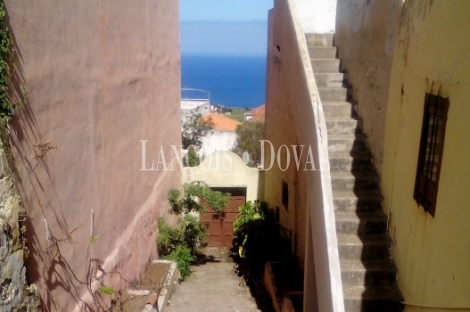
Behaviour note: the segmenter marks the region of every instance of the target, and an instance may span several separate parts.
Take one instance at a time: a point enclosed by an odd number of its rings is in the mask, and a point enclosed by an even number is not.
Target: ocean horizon
[[[223,105],[227,107],[256,107],[265,103],[266,67],[266,56],[224,55],[193,55],[183,54],[181,57],[182,88],[201,89],[206,90],[210,95],[210,100],[212,105]],[[206,95],[196,92],[182,91],[182,97],[187,98],[201,97]]]

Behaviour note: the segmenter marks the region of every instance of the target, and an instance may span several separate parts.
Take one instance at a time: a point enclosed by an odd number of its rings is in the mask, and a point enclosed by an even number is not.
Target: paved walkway
[[[177,289],[170,300],[170,305],[166,307],[165,312],[251,312],[260,311],[257,307],[255,300],[251,295],[248,287],[243,285],[239,286],[241,279],[234,272],[234,266],[224,249],[209,249],[207,252],[215,258],[210,257],[212,262],[193,267],[193,273],[187,280],[178,285]]]

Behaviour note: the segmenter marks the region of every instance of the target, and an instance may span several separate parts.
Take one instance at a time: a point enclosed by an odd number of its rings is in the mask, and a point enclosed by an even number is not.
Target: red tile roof
[[[215,130],[226,131],[235,131],[235,130],[239,124],[240,126],[242,123],[238,121],[221,114],[213,113],[211,113],[205,116],[204,115],[204,120],[211,118],[214,124],[214,126],[213,126]]]
[[[251,121],[265,121],[265,104],[262,105],[249,111],[248,113],[253,116],[250,120]]]

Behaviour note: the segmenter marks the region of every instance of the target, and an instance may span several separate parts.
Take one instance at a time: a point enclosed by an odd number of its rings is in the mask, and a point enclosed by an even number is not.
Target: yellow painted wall
[[[306,157],[309,146],[305,140],[299,139],[297,132],[299,128],[299,121],[295,115],[295,106],[301,102],[308,103],[310,95],[305,83],[298,70],[294,70],[295,74],[290,72],[292,65],[298,58],[299,52],[295,42],[296,35],[292,26],[285,30],[290,18],[289,13],[284,7],[277,6],[271,14],[270,27],[270,37],[268,41],[267,88],[266,108],[265,139],[270,142],[265,144],[265,156],[264,160],[265,178],[265,199],[271,209],[278,207],[280,224],[287,230],[290,236],[292,245],[292,251],[297,258],[300,266],[304,267],[306,251],[307,204],[307,190],[309,189],[306,175],[312,173],[304,170],[306,166]],[[287,207],[282,202],[282,184],[284,180],[288,186],[289,199]],[[295,162],[293,146],[298,146],[299,166]],[[314,136],[313,131],[306,131],[306,135]],[[300,158],[300,145],[305,145]],[[291,84],[294,80],[298,81],[294,88]],[[293,98],[292,94],[296,95],[301,101]],[[307,116],[309,107],[304,107]],[[278,45],[282,51],[277,50]],[[272,144],[272,151],[269,144]]]
[[[211,187],[246,187],[246,201],[263,200],[264,196],[264,172],[257,169],[246,166],[240,157],[234,153],[229,151],[217,151],[208,155],[198,167],[184,167],[182,171],[183,179],[183,183],[189,183],[195,181],[202,181]]]
[[[446,311],[445,307],[470,307],[470,123],[470,8],[470,0],[424,0],[420,1],[405,1],[399,33],[393,57],[386,130],[382,188],[385,199],[384,211],[390,216],[390,235],[394,243],[394,259],[398,268],[398,281],[406,302],[420,305],[440,307],[440,309],[420,308],[406,305],[406,311]],[[425,97],[426,91],[437,95],[438,89],[450,101],[443,158],[435,217],[431,216],[418,206],[413,196]]]
[[[363,122],[362,129],[367,136],[370,150],[373,156],[373,163],[379,175],[382,173],[383,155],[388,93],[391,65],[395,41],[403,0],[338,0],[337,5],[336,28],[334,43],[338,50],[338,56],[341,60],[341,70],[348,72],[348,82],[352,90],[353,99],[358,103],[357,108],[358,113]]]

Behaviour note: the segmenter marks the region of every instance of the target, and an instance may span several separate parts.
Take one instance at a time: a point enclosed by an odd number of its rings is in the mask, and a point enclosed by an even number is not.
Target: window
[[[282,183],[282,203],[285,209],[288,210],[289,196],[288,183],[283,180]]]
[[[434,217],[435,212],[438,189],[440,170],[442,161],[446,122],[449,103],[448,99],[438,96],[430,94],[426,94],[425,99],[425,104],[423,121],[420,145],[417,172],[415,184],[414,199],[428,212]]]

